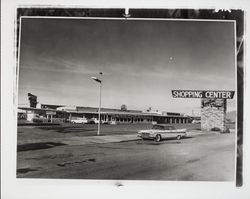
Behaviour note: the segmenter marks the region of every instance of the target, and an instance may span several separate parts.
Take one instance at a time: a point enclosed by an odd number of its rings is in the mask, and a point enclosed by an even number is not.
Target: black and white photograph
[[[183,198],[199,198],[207,192],[206,198],[233,198],[238,195],[247,196],[236,191],[245,190],[248,180],[245,174],[247,157],[245,127],[245,67],[245,27],[246,13],[243,9],[194,8],[156,8],[92,6],[94,7],[27,4],[12,6],[12,30],[7,32],[12,42],[10,50],[2,47],[5,66],[1,80],[5,95],[1,108],[1,124],[1,154],[4,160],[5,194],[14,198],[68,198],[93,198],[97,195],[106,197],[111,193],[111,198],[141,196],[164,198],[168,197]],[[2,42],[10,45],[7,39]],[[1,20],[6,27],[7,21]]]
[[[236,99],[234,95],[236,88],[235,21],[195,20],[120,19],[85,18],[22,17],[20,23],[20,35],[18,85],[17,167],[17,178],[109,179],[136,180],[223,181],[235,181],[236,144],[235,124],[236,118]]]

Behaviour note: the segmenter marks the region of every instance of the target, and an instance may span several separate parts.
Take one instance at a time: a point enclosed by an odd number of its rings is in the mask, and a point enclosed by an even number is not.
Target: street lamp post
[[[101,94],[102,84],[102,80],[97,78],[98,77],[91,77],[91,78],[100,84],[99,89],[99,103],[98,118],[99,122],[98,123],[98,130],[97,134],[99,137],[100,133],[100,129],[101,117],[101,112],[100,114],[101,110]],[[98,73],[101,75],[102,75],[102,72]]]

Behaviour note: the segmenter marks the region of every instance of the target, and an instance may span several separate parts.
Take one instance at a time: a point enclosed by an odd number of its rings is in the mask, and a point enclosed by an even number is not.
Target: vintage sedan
[[[157,142],[159,142],[164,139],[175,138],[178,140],[186,136],[187,134],[187,129],[176,129],[174,126],[165,124],[157,124],[153,125],[152,129],[148,130],[140,130],[137,135],[143,139],[152,139],[156,141]]]
[[[71,123],[80,124],[86,124],[87,123],[87,119],[85,118],[74,118],[76,119],[71,119],[70,121]]]

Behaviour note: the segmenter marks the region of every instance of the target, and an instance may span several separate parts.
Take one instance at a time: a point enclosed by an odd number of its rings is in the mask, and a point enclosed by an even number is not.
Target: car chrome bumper
[[[140,137],[144,139],[154,139],[155,137],[155,135],[151,134],[142,134],[137,136]]]

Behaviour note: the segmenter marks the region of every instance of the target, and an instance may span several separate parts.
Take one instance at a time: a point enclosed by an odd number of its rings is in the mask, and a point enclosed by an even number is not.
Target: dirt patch
[[[94,162],[97,160],[95,158],[91,158],[89,159],[80,161],[68,162],[58,163],[57,166],[62,167],[64,167],[68,165],[72,165],[81,163],[90,162]]]
[[[190,159],[192,160],[188,160],[187,163],[192,163],[200,161],[200,159]]]
[[[26,160],[36,160],[51,159],[62,158],[66,158],[73,157],[73,154],[71,153],[67,154],[62,154],[48,155],[36,157],[26,158]]]
[[[40,143],[32,143],[17,145],[17,152],[24,151],[36,150],[45,149],[51,148],[56,146],[60,146],[67,145],[62,143],[48,142],[42,142]]]
[[[21,169],[17,169],[17,174],[23,174],[34,171],[37,171],[38,169],[24,168],[19,168]]]
[[[89,128],[87,129],[83,127],[39,127],[40,129],[47,130],[53,130],[59,133],[69,133],[80,132],[84,132],[95,131],[95,128]]]

